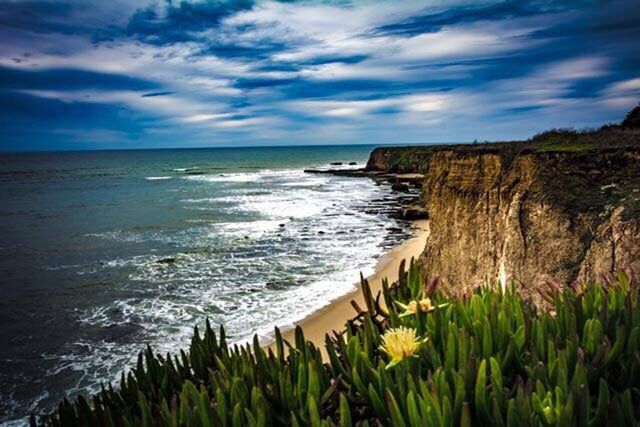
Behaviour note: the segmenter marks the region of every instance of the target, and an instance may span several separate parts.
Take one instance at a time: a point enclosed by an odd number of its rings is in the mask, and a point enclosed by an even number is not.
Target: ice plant
[[[585,284],[580,292],[564,286],[551,302],[552,311],[533,305],[512,286],[505,292],[488,288],[476,289],[464,297],[410,291],[409,281],[383,289],[388,314],[379,309],[366,280],[362,284],[369,313],[359,310],[356,320],[349,321],[343,333],[325,341],[326,360],[317,345],[305,339],[302,328],[296,328],[293,342],[287,342],[276,328],[274,350],[262,348],[256,335],[252,345],[229,345],[223,328],[216,334],[207,321],[204,336],[195,327],[191,345],[176,357],[159,357],[149,347],[116,388],[110,385],[89,399],[79,396],[74,403],[64,400],[53,413],[31,420],[46,427],[121,425],[171,426],[175,425],[254,426],[314,425],[318,427],[364,425],[528,426],[551,425],[640,425],[640,285],[627,273],[620,273],[604,286]],[[401,362],[401,372],[381,373],[378,368],[382,350],[389,368]],[[413,310],[415,318],[399,319],[394,307],[400,312]],[[430,339],[424,351],[420,348],[428,335]],[[373,342],[384,345],[372,353]],[[450,303],[435,304],[446,296]],[[412,277],[420,277],[414,264]],[[451,303],[453,308],[440,310]]]
[[[387,330],[382,337],[383,344],[379,348],[391,357],[391,362],[385,367],[388,369],[394,366],[407,358],[413,357],[421,342],[417,337],[415,329],[400,326],[400,327]]]

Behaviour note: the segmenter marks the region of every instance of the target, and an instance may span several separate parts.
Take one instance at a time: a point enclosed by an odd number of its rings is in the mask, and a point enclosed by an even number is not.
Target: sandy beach
[[[359,283],[356,291],[335,300],[319,311],[297,323],[303,328],[306,339],[310,340],[324,351],[325,335],[334,330],[342,330],[347,320],[355,317],[356,313],[350,301],[355,300],[362,308],[366,308]],[[368,280],[374,296],[382,289],[382,279],[386,277],[391,282],[397,279],[399,265],[404,258],[408,262],[413,257],[417,258],[424,249],[429,233],[428,220],[413,221],[415,231],[413,236],[380,257],[373,275],[369,276]],[[282,332],[283,338],[292,343],[294,342],[294,328]],[[274,346],[271,344],[266,347]]]

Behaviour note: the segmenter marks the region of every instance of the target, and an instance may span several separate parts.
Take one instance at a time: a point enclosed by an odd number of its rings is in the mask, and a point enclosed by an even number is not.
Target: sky
[[[556,2],[550,1],[345,1],[65,0],[0,0],[0,151],[113,149],[266,145],[431,143],[521,139],[550,128],[585,128],[618,121],[640,100],[640,11],[637,0]]]

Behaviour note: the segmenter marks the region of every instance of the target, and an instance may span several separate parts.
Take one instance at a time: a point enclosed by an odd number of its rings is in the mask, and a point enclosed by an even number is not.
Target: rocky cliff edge
[[[453,289],[464,289],[486,283],[495,284],[514,281],[530,291],[550,278],[566,284],[576,281],[592,281],[600,279],[600,274],[631,268],[640,273],[640,129],[606,126],[594,132],[550,131],[528,140],[503,143],[378,148],[372,152],[366,169],[402,173],[421,173],[425,176],[422,191],[422,202],[429,213],[431,234],[420,260],[425,276],[439,276],[443,284]]]

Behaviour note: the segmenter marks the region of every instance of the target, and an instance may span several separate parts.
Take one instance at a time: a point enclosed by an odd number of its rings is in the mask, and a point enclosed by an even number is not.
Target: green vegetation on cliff
[[[621,152],[627,150],[640,151],[640,125],[631,125],[640,120],[640,106],[633,111],[629,113],[625,122],[629,122],[629,126],[615,126],[607,125],[595,130],[554,129],[540,133],[528,140],[501,142],[490,142],[467,144],[440,144],[415,146],[383,147],[374,149],[367,165],[367,170],[383,170],[389,172],[411,173],[416,172],[425,173],[424,168],[430,157],[439,152],[453,152],[461,155],[478,154],[497,154],[506,160],[506,166],[519,154],[534,153],[587,153],[591,154]]]
[[[630,275],[622,273],[600,285],[566,287],[563,291],[555,283],[539,290],[548,307],[541,310],[511,289],[504,292],[484,288],[454,299],[437,289],[437,279],[424,285],[414,265],[406,272],[400,271],[399,281],[374,298],[363,280],[367,309],[346,325],[344,333],[326,339],[327,359],[322,360],[321,351],[305,339],[301,329],[297,329],[295,343],[284,342],[276,330],[276,351],[265,351],[256,341],[243,347],[227,345],[223,328],[217,335],[208,324],[202,336],[196,328],[188,353],[162,357],[148,349],[129,374],[123,375],[119,390],[108,387],[90,399],[80,396],[74,404],[64,401],[56,412],[38,421],[48,425],[171,425],[200,426],[335,425],[458,426],[481,425],[637,425],[640,419],[640,287]]]
[[[627,149],[640,151],[640,104],[628,113],[620,124],[608,124],[596,129],[589,129],[578,131],[571,129],[554,129],[540,133],[527,140],[496,142],[488,142],[468,144],[437,144],[417,146],[393,147],[382,147],[374,149],[367,164],[367,170],[383,170],[389,172],[411,173],[416,172],[424,173],[429,158],[435,153],[449,151],[464,154],[498,154],[506,160],[506,166],[518,155],[522,153],[561,153],[606,152],[619,151]]]

